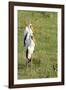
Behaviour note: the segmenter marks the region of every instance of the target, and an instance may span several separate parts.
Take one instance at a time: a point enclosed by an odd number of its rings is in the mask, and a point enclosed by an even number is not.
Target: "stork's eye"
[[[30,27],[31,29],[31,26]]]
[[[31,36],[31,39],[33,39],[33,36]]]

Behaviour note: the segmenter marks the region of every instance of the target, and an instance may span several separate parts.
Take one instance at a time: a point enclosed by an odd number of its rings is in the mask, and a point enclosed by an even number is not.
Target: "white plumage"
[[[30,45],[28,47],[28,58],[30,59],[32,54],[33,54],[34,49],[35,45],[34,41],[32,40],[31,39]]]

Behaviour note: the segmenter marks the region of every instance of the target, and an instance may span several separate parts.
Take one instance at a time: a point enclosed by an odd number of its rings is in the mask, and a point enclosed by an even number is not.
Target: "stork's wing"
[[[24,46],[27,44],[25,43],[28,33],[26,33],[24,37]]]

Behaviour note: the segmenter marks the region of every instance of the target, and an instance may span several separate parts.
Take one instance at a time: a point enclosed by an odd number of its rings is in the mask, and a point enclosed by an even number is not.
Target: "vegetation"
[[[57,13],[55,12],[45,12],[31,11],[27,11],[19,10],[18,13],[18,79],[24,79],[28,78],[26,79],[35,78],[46,78],[57,77]],[[26,24],[29,19],[30,19],[31,22],[33,26],[33,30],[36,42],[36,45],[34,53],[32,57],[32,62],[31,66],[29,65],[27,70],[26,68],[26,64],[25,51],[23,43],[23,33],[25,29],[26,25]]]

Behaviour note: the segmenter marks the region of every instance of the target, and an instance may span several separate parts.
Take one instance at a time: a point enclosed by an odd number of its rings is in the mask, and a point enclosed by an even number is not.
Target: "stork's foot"
[[[31,61],[31,59],[29,59],[28,62],[29,64]]]

